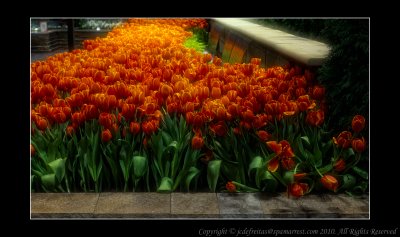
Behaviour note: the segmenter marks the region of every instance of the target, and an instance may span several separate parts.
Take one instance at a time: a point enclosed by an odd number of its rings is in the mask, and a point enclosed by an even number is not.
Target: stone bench
[[[252,57],[257,57],[262,59],[262,66],[267,67],[292,63],[307,67],[318,67],[322,65],[329,55],[330,47],[323,43],[313,40],[296,36],[285,32],[256,24],[244,19],[230,18],[214,18],[210,20],[209,47],[210,52],[222,58],[223,61],[233,63],[249,62]]]

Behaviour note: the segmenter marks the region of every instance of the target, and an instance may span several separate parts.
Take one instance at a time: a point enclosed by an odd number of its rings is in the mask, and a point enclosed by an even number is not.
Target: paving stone
[[[182,218],[213,218],[211,217],[218,218],[219,216],[219,210],[217,197],[216,193],[171,193],[171,214],[174,216],[178,216]]]
[[[262,209],[260,203],[260,193],[218,193],[217,195],[220,212],[220,217],[223,218],[262,218],[263,214]]]
[[[97,203],[99,194],[93,193],[31,193],[31,218],[46,218],[50,217],[63,218],[88,217],[92,217]]]
[[[270,218],[307,218],[307,213],[302,210],[297,203],[299,199],[295,199],[292,197],[288,197],[286,193],[274,194],[266,193],[262,193],[260,199],[261,206],[265,217]]]
[[[275,194],[261,193],[216,193],[199,192],[195,193],[174,193],[170,194],[152,193],[103,193],[99,194],[93,193],[31,193],[31,217],[36,219],[53,218],[127,218],[144,219],[153,218],[196,219],[243,218],[267,219],[276,218],[339,218],[352,219],[356,218],[369,219],[369,196],[353,197],[343,194],[310,194],[300,198],[288,197],[286,193]]]
[[[106,218],[148,218],[152,217],[156,218],[161,217],[170,217],[170,194],[154,193],[101,193],[99,197],[98,203],[95,212],[95,217]]]
[[[369,197],[368,195],[364,195],[361,197],[352,197],[346,194],[338,194],[336,195],[326,195],[326,199],[329,199],[332,203],[333,205],[337,205],[340,209],[341,217],[356,218],[354,217],[364,216],[368,216],[369,219]]]
[[[340,216],[341,210],[337,205],[337,204],[328,199],[323,195],[310,194],[299,198],[296,202],[296,203],[302,212],[306,214],[307,217],[316,218],[339,218]]]

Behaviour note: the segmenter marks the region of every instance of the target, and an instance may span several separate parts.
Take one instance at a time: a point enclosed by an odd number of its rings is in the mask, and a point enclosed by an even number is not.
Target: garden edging
[[[151,193],[116,193],[31,193],[31,219],[54,218],[137,218],[141,219],[152,218],[245,218],[265,219],[286,218],[354,218],[369,219],[369,195],[364,195],[359,198],[351,197],[344,194],[311,194],[298,199],[288,198],[285,192],[276,195],[261,193],[182,193],[176,192],[168,194],[149,192]]]

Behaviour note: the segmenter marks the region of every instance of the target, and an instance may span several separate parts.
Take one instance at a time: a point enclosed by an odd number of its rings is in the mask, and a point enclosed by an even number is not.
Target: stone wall
[[[261,63],[263,67],[269,67],[278,65],[282,66],[289,63],[296,64],[306,67],[313,68],[321,66],[327,57],[330,49],[329,46],[319,42],[303,38],[265,27],[252,23],[246,20],[236,19],[220,19],[216,18],[210,20],[210,24],[209,43],[208,48],[209,52],[221,58],[224,62],[235,63],[250,62],[250,59],[254,57],[261,58]]]
[[[54,51],[58,49],[63,49],[68,50],[68,38],[66,30],[53,30],[45,32],[31,32],[31,52],[49,52]],[[98,31],[94,30],[74,30],[74,43],[75,49],[83,48],[83,41],[89,39],[94,39],[97,37],[105,37],[109,31],[107,30],[102,30]]]

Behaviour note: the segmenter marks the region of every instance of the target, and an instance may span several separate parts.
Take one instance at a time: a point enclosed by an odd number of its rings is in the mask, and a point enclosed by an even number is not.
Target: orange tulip
[[[334,176],[326,174],[320,180],[324,187],[328,189],[329,190],[336,191],[339,185],[339,183],[337,179]]]
[[[212,98],[217,99],[221,97],[221,89],[218,87],[212,87],[211,94]]]
[[[353,131],[357,133],[363,130],[365,126],[365,118],[361,115],[355,115],[352,120],[352,127]]]
[[[352,146],[353,150],[359,153],[361,153],[365,150],[366,146],[366,143],[364,137],[362,137],[362,139],[357,138],[352,140]]]
[[[161,95],[162,95],[164,99],[173,94],[173,90],[169,85],[165,84],[163,84],[160,88]]]

